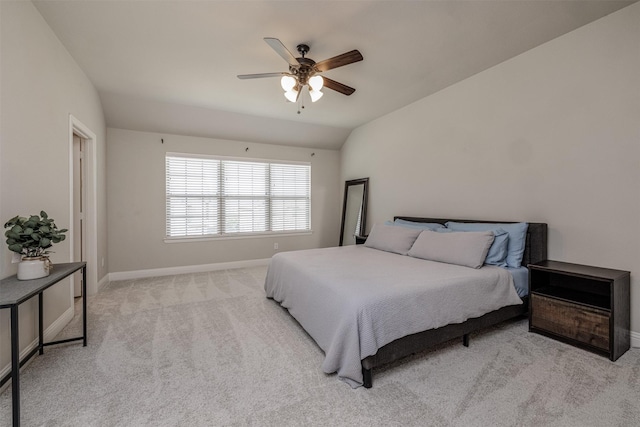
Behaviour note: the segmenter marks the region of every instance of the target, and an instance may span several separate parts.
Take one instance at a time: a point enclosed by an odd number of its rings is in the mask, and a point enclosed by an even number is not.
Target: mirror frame
[[[367,202],[368,200],[368,189],[369,177],[345,181],[344,197],[342,215],[340,234],[339,246],[343,246],[344,228],[345,228],[346,212],[348,196],[348,191],[351,186],[363,185],[362,216],[360,227],[360,230],[358,230],[359,235],[363,235],[366,231]]]

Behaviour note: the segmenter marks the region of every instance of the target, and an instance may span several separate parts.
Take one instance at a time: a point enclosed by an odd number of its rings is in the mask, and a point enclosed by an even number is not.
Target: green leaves
[[[9,238],[16,239],[20,239],[20,233],[17,233],[12,230],[7,230],[9,231],[5,232],[5,236]]]
[[[4,224],[4,228],[10,228],[5,233],[6,240],[9,250],[28,256],[40,256],[49,252],[44,250],[50,247],[55,243],[63,241],[67,237],[63,234],[69,230],[65,229],[59,231],[53,219],[48,217],[46,211],[41,211],[39,215],[31,215],[29,218],[17,216],[11,219]]]
[[[16,243],[9,245],[8,249],[14,252],[21,253],[22,253],[23,246],[22,245],[18,243]]]
[[[4,224],[4,228],[12,227],[12,226],[16,225],[21,218],[18,216],[16,216],[8,221],[8,222]],[[24,219],[23,217],[22,219]]]

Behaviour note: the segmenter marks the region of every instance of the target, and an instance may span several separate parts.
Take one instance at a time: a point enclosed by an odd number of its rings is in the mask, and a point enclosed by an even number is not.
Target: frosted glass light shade
[[[291,102],[296,102],[298,95],[298,91],[291,89],[293,90],[290,90],[286,91],[284,95],[287,100]]]
[[[285,92],[291,91],[293,89],[297,82],[295,78],[291,76],[287,75],[286,75],[281,78],[281,86]]]
[[[320,91],[323,86],[324,82],[322,76],[318,75],[315,75],[309,79],[308,83],[311,88],[317,91]]]
[[[312,102],[315,102],[320,99],[323,95],[323,94],[321,91],[313,89],[312,88],[309,92]]]

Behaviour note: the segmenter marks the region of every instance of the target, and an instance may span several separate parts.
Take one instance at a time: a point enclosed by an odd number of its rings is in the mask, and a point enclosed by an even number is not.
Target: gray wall
[[[640,166],[640,5],[635,4],[581,28],[354,130],[342,150],[342,179],[370,176],[368,228],[397,214],[406,215],[548,222],[549,226],[549,255],[551,259],[629,270],[632,278],[632,331],[640,331]]]
[[[117,273],[141,270],[232,262],[270,258],[275,252],[273,243],[278,243],[280,251],[285,251],[338,245],[340,204],[339,199],[340,183],[339,178],[340,152],[335,150],[322,150],[173,135],[149,133],[110,128],[107,132],[108,146],[108,200],[110,272]],[[261,159],[308,161],[312,166],[312,227],[313,233],[309,235],[230,239],[179,243],[165,243],[165,152],[193,153]]]
[[[92,84],[59,41],[31,2],[17,2],[1,1],[0,5],[1,33],[1,65],[0,192],[0,217],[2,224],[15,215],[28,215],[46,210],[60,228],[70,228],[70,163],[69,118],[70,113],[93,131],[97,137],[97,182],[98,260],[106,256],[105,138],[106,130],[102,109],[98,95]],[[45,330],[72,307],[70,282],[64,281],[45,292],[44,321]],[[20,342],[23,350],[36,339],[37,300],[24,303],[20,308]],[[0,371],[10,364],[9,328],[9,310],[0,310]],[[0,247],[0,276],[4,278],[16,273],[16,264],[10,264],[11,254],[4,243]],[[55,262],[70,262],[70,244],[68,239],[52,248],[51,260]],[[106,262],[104,267],[96,266],[98,279],[103,278],[107,270]]]

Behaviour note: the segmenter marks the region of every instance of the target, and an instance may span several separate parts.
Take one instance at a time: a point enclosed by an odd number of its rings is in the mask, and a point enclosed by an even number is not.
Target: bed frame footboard
[[[362,360],[363,386],[368,389],[372,387],[373,368],[378,367],[410,355],[418,353],[448,341],[461,338],[465,347],[469,347],[469,334],[489,327],[510,319],[519,317],[528,313],[528,297],[524,297],[521,305],[508,306],[486,314],[480,317],[471,319],[459,324],[454,324],[413,334],[394,341],[380,348],[377,353]]]

